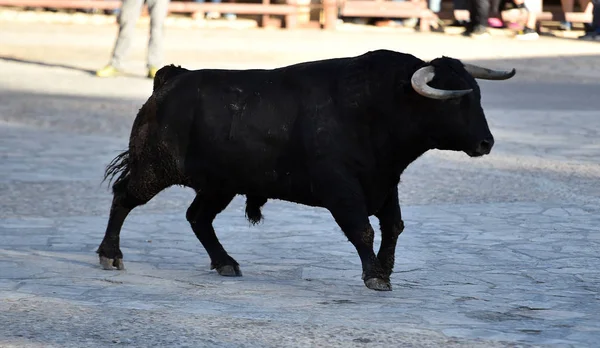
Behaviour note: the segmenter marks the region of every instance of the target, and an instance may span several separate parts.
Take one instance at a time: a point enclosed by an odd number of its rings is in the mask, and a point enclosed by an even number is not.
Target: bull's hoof
[[[380,278],[370,278],[364,281],[364,282],[366,286],[370,289],[380,291],[392,291],[391,283],[388,281],[384,280]]]
[[[112,270],[116,269],[119,270],[123,270],[125,269],[124,264],[122,259],[120,258],[111,259],[104,256],[100,256],[99,259],[100,264],[104,270]]]
[[[223,266],[217,267],[216,269],[219,275],[223,276],[234,277],[241,277],[242,273],[238,265],[225,265]]]

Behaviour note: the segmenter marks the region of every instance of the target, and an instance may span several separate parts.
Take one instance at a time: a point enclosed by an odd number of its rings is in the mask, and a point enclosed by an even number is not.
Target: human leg
[[[593,0],[593,17],[592,22],[590,26],[590,30],[584,35],[579,37],[579,39],[587,41],[600,41],[600,0]]]
[[[483,38],[491,36],[488,31],[488,20],[490,5],[490,0],[469,0],[468,4],[469,6],[470,19],[470,23],[463,35],[468,36],[475,38]]]
[[[119,26],[119,30],[110,61],[108,65],[102,69],[97,71],[95,75],[102,77],[116,76],[122,68],[124,57],[128,54],[134,34],[137,21],[140,15],[143,2],[143,0],[124,0],[121,7],[117,20]]]
[[[575,1],[573,0],[561,0],[561,5],[563,12],[564,13],[573,12],[574,10],[574,5]],[[571,30],[572,28],[572,23],[567,21],[563,21],[560,23],[561,29],[566,30]],[[590,2],[590,0],[579,0],[579,3],[581,11],[585,11]]]
[[[524,0],[513,0],[518,9],[526,13],[526,18],[525,22],[520,24],[523,24],[523,29],[518,32],[516,36],[517,40],[534,40],[540,37],[536,30],[537,16],[535,12],[530,12],[526,5]]]
[[[148,4],[150,15],[150,36],[148,46],[147,61],[148,77],[153,78],[157,70],[162,66],[163,56],[163,39],[164,31],[163,33],[165,19],[167,15],[169,0],[148,0]]]
[[[490,27],[499,28],[503,27],[503,24],[500,13],[500,8],[501,0],[491,0],[490,3],[490,9],[489,13],[488,24]]]

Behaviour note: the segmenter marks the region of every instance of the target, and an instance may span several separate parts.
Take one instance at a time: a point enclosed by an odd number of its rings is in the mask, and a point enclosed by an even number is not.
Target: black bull
[[[403,228],[397,188],[401,174],[409,164],[430,149],[462,151],[472,157],[489,154],[494,141],[480,103],[480,90],[474,78],[498,80],[511,78],[516,73],[485,69],[445,57],[425,62],[411,55],[381,50],[353,57],[308,62],[270,70],[189,70],[171,65],[162,68],[156,75],[153,93],[141,108],[133,124],[128,150],[116,157],[107,168],[105,178],[117,176],[113,186],[113,200],[105,236],[98,249],[101,264],[106,269],[124,269],[119,243],[122,224],[131,210],[146,203],[162,190],[175,184],[195,189],[196,196],[185,216],[210,257],[212,269],[225,276],[241,276],[239,265],[220,244],[212,224],[215,217],[224,210],[238,193],[246,196],[246,216],[253,224],[262,220],[261,207],[270,199],[278,199],[327,209],[355,248],[361,260],[365,286],[377,290],[391,290],[390,278],[393,268],[397,239]],[[374,232],[369,222],[371,214],[379,218],[382,240],[377,256],[373,249]]]

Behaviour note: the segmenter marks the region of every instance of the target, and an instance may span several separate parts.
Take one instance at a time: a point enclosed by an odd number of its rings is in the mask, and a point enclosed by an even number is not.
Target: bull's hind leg
[[[198,193],[194,200],[187,211],[186,217],[190,224],[195,234],[207,252],[211,260],[211,269],[216,269],[219,274],[223,276],[242,276],[238,263],[228,254],[219,241],[215,233],[213,222],[216,216],[226,208],[235,196],[235,194],[213,193]]]
[[[107,270],[117,269],[124,270],[123,255],[120,249],[120,233],[123,223],[130,212],[136,207],[145,204],[157,194],[161,190],[157,188],[153,190],[144,190],[144,197],[141,199],[131,194],[129,186],[130,178],[128,177],[112,186],[114,195],[109,218],[104,238],[97,250],[99,257],[99,261],[102,267]],[[148,188],[153,187],[149,184]]]

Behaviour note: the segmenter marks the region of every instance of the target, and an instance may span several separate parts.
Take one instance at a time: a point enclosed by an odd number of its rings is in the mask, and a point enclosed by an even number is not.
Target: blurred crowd
[[[516,39],[523,40],[534,40],[539,38],[537,13],[541,12],[539,1],[533,0],[452,0],[453,10],[469,10],[469,20],[463,20],[456,18],[450,26],[459,27],[466,27],[462,35],[474,38],[484,38],[491,37],[489,28],[508,28],[516,31]],[[579,7],[582,12],[593,12],[593,22],[584,24],[585,34],[578,39],[600,41],[600,0],[579,0]],[[419,27],[419,18],[407,18],[405,19],[396,19],[374,20],[375,25],[386,26]],[[561,6],[564,13],[574,12],[574,0],[561,0]],[[441,10],[441,0],[428,0],[429,9],[437,15]],[[437,32],[444,32],[444,22],[438,19],[431,26],[431,30]],[[573,29],[573,23],[563,20],[560,24],[561,30],[569,30]],[[514,18],[514,21],[503,21],[503,15],[509,18]],[[367,22],[363,19],[351,19],[360,22]],[[390,0],[400,2],[413,0]]]

